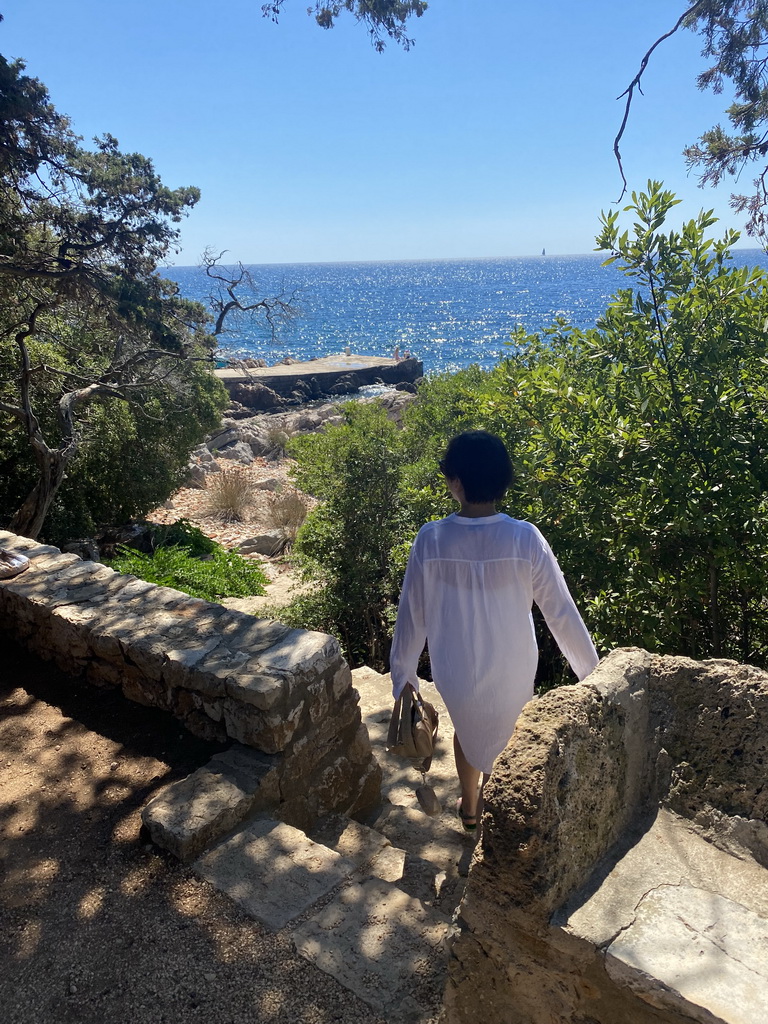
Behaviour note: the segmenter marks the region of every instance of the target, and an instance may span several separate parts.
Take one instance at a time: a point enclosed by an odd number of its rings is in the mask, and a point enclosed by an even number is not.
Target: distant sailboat
[[[541,254],[542,256],[546,256],[546,252],[545,248],[543,248]]]

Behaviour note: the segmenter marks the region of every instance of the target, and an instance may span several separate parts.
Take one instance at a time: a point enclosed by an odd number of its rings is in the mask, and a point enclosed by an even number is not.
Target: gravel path
[[[140,833],[140,809],[160,786],[197,768],[218,748],[183,733],[171,717],[129,703],[113,691],[100,691],[78,684],[4,640],[0,689],[0,1019],[6,1024],[193,1024],[197,1021],[221,1024],[332,1024],[386,1024],[367,1007],[332,979],[296,955],[287,937],[266,933],[222,895],[150,845]]]

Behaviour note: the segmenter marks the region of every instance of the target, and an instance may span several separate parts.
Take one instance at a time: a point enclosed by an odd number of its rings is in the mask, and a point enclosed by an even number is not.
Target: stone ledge
[[[237,746],[216,756],[206,765],[187,777],[167,786],[145,806],[142,812],[142,821],[154,842],[186,863],[198,856],[205,849],[258,811],[277,806],[279,799],[278,760],[244,747]]]
[[[590,955],[592,948],[602,952],[609,977],[619,984],[626,985],[641,999],[653,1007],[675,1010],[697,1021],[721,1020],[736,1024],[768,1019],[768,872],[753,860],[731,856],[706,841],[694,824],[663,808],[648,829],[611,869],[599,868],[594,883],[588,883],[585,896],[578,896],[554,916],[552,924],[563,929],[562,946],[554,932],[551,940],[566,953]]]
[[[632,924],[617,936],[606,950],[606,971],[614,981],[629,988],[649,1006],[676,1011],[704,1024],[723,1021],[733,1024],[748,1024],[768,1020],[768,922],[740,904],[708,891],[684,884],[658,887],[640,898]]]

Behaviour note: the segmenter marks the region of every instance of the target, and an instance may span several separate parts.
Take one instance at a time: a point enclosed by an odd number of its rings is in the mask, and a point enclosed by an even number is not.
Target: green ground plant
[[[109,564],[118,572],[129,573],[148,582],[176,589],[195,597],[214,602],[225,597],[243,597],[264,595],[267,579],[258,564],[227,551],[184,519],[167,526],[153,526],[151,534],[153,550],[147,553],[122,545],[118,547],[116,556]]]

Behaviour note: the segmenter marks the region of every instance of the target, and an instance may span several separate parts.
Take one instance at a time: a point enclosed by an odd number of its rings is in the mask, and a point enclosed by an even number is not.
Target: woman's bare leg
[[[473,767],[467,760],[463,752],[459,739],[458,734],[454,733],[454,749],[455,761],[461,789],[461,807],[464,818],[472,820],[477,817],[478,793],[478,785],[480,781],[481,772]]]

